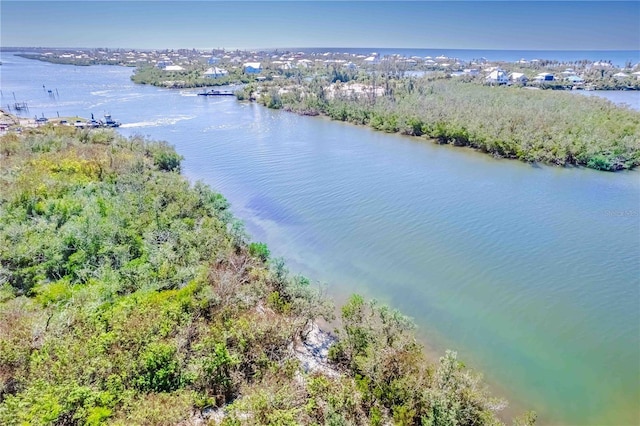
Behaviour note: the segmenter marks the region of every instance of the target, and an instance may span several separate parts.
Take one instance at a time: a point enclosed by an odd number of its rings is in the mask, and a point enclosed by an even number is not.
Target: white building
[[[227,70],[216,67],[212,67],[205,71],[204,76],[204,77],[209,78],[214,78],[214,79],[227,76],[228,75],[228,71]]]
[[[528,79],[524,73],[514,72],[512,73],[511,73],[509,77],[512,82],[514,83],[525,84],[528,80]]]
[[[546,82],[555,81],[555,78],[553,74],[549,73],[539,73],[534,79],[535,82]]]
[[[248,62],[243,64],[243,68],[245,73],[252,74],[256,74],[261,72],[262,71],[262,67],[260,62]]]
[[[493,71],[486,77],[486,82],[492,84],[506,84],[510,81],[509,80],[507,73],[503,70],[499,69],[497,69]]]
[[[621,72],[619,72],[613,75],[614,78],[625,78],[629,77],[629,75],[625,73]]]

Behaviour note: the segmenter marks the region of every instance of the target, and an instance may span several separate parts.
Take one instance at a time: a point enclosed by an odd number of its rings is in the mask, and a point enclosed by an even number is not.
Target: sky
[[[178,48],[210,49],[214,48],[241,49],[311,47],[430,48],[467,49],[561,50],[640,50],[640,1],[415,1],[399,2],[377,1],[148,1],[22,1],[0,0],[0,47],[98,47],[147,49]]]

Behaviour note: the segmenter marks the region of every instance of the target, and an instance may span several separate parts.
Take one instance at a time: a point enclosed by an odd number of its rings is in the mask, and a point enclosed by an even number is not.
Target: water
[[[640,424],[640,338],[640,172],[610,174],[589,170],[531,166],[516,161],[498,160],[466,149],[442,146],[323,119],[303,117],[229,99],[198,97],[193,90],[174,91],[130,84],[131,69],[112,67],[70,67],[4,56],[0,71],[4,106],[15,97],[29,104],[31,115],[101,115],[108,112],[123,124],[119,131],[126,135],[139,134],[170,141],[185,158],[183,171],[192,180],[202,179],[224,194],[256,240],[267,242],[273,254],[285,257],[291,269],[328,284],[331,294],[341,298],[354,291],[390,304],[416,319],[421,337],[438,353],[452,347],[469,366],[484,372],[489,382],[516,406],[537,410],[541,424]],[[59,97],[49,97],[41,85],[59,90]]]
[[[636,110],[640,110],[640,91],[608,91],[604,90],[600,91],[593,91],[577,90],[570,92],[587,96],[595,96],[604,98],[616,104],[626,106]]]

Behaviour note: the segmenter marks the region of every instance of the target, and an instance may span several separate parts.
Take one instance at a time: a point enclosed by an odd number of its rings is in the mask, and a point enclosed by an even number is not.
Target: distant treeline
[[[93,58],[80,58],[72,57],[50,56],[45,56],[39,53],[18,53],[16,56],[48,62],[57,64],[81,66],[100,65],[113,65],[135,67],[136,64],[127,63],[125,60],[121,60]]]
[[[191,184],[179,174],[181,158],[168,144],[135,137],[126,139],[109,130],[78,130],[71,127],[46,126],[0,136],[0,391],[0,424],[5,425],[143,425],[197,424],[203,422],[227,425],[288,425],[311,424],[344,425],[488,425],[501,424],[495,415],[505,404],[489,395],[481,379],[464,367],[451,351],[434,364],[427,361],[411,330],[413,324],[397,312],[354,295],[342,309],[337,341],[330,349],[328,363],[319,371],[305,371],[294,351],[317,317],[331,318],[334,311],[328,300],[306,278],[289,274],[281,260],[271,258],[267,245],[250,242],[222,196],[201,183]],[[528,413],[514,424],[532,424],[536,416]]]
[[[640,164],[640,112],[614,105],[606,100],[553,91],[531,90],[513,87],[492,87],[443,78],[388,78],[371,76],[346,83],[320,79],[292,86],[271,84],[247,86],[239,98],[249,98],[249,92],[257,92],[262,103],[270,108],[280,108],[308,115],[324,114],[336,120],[366,125],[378,130],[428,138],[443,144],[469,146],[497,157],[512,158],[530,162],[583,166],[600,170],[614,171],[633,168]],[[364,90],[355,91],[353,83],[364,85]]]
[[[152,66],[143,66],[137,68],[131,79],[134,83],[145,84],[162,87],[175,88],[191,88],[248,83],[256,79],[239,71],[233,71],[226,75],[215,78],[204,77],[204,69],[200,67],[189,70],[181,71],[168,71]]]

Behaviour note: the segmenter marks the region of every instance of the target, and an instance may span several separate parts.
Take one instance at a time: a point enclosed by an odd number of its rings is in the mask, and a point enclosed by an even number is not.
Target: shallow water
[[[119,131],[126,135],[139,134],[170,141],[185,158],[182,169],[191,180],[203,180],[224,194],[255,240],[267,242],[273,255],[286,257],[290,269],[327,284],[330,293],[341,299],[353,291],[386,302],[413,317],[423,338],[434,350],[455,349],[467,364],[480,371],[517,406],[537,410],[541,424],[640,424],[640,395],[640,172],[606,173],[582,169],[536,167],[519,162],[494,159],[467,149],[449,147],[318,118],[303,117],[225,98],[199,97],[194,90],[173,91],[131,84],[128,79],[132,69],[112,67],[74,67],[48,64],[4,55],[1,76],[3,105],[13,102],[13,95],[29,104],[31,116],[110,114],[124,123]],[[59,96],[50,97],[42,87],[58,90]]]

